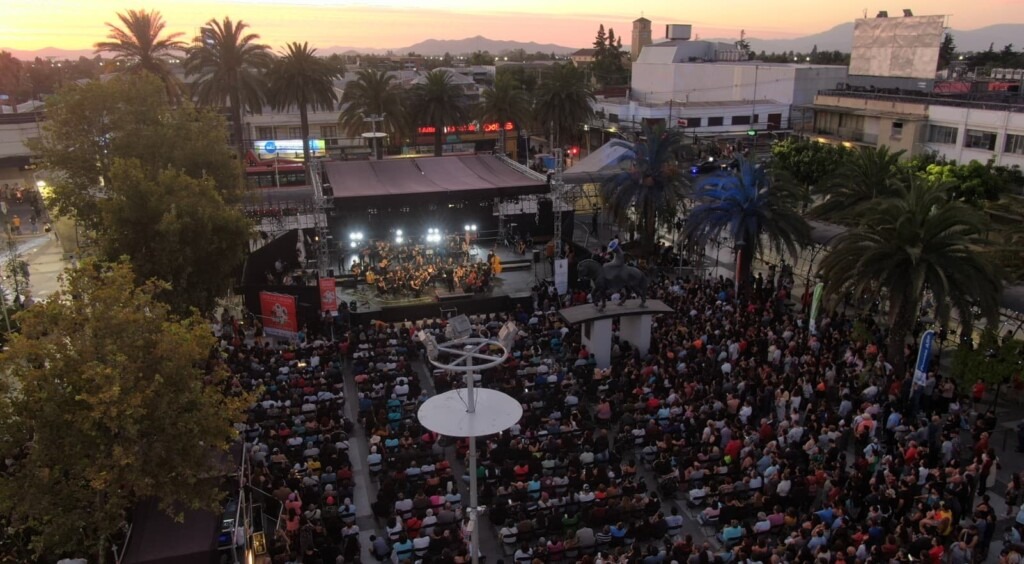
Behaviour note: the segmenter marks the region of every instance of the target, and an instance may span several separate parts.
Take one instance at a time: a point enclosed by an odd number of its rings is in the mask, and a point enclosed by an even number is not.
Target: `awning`
[[[490,155],[402,158],[377,161],[337,161],[324,163],[324,170],[337,200],[407,196],[441,195],[472,192],[475,197],[512,197],[530,194],[546,193],[549,189],[544,178],[537,173],[521,171],[502,161],[499,157]]]
[[[567,184],[575,184],[598,183],[624,169],[623,158],[633,156],[633,144],[619,139],[613,139],[577,162],[563,173],[563,181]]]

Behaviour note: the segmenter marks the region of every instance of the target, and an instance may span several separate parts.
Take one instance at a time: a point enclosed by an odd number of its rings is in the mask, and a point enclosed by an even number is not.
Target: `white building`
[[[946,159],[965,164],[973,160],[984,163],[991,159],[999,165],[1024,167],[1024,101],[1016,104],[971,100],[969,95],[952,95],[938,96],[915,92],[896,94],[833,90],[821,92],[807,109],[813,110],[814,120],[799,132],[820,142],[841,143],[848,146],[887,147],[893,150],[905,150],[905,159],[925,153],[933,153]]]
[[[691,40],[689,25],[666,25],[665,40],[645,46],[632,66],[632,79],[628,99],[599,100],[594,109],[604,112],[606,122],[634,125],[659,120],[672,126],[693,129],[695,134],[743,133],[749,130],[766,131],[791,129],[791,106],[811,103],[819,90],[835,87],[846,80],[846,68],[842,66],[768,63],[746,60],[746,54],[733,44]],[[685,127],[678,119],[685,119]]]
[[[928,125],[921,143],[923,149],[961,163],[966,163],[975,160],[983,163],[992,158],[999,165],[1024,167],[1024,104],[1010,105],[1004,104],[967,103],[963,105],[942,105],[934,104],[928,106]]]

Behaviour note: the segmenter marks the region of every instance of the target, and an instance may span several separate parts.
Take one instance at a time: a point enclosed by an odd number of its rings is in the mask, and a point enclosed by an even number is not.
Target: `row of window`
[[[287,130],[287,139],[302,139],[302,133],[301,127],[288,127],[256,126],[256,138],[262,140],[269,140],[285,138],[284,134]],[[320,134],[319,138],[326,139],[334,139],[338,137],[338,126],[319,126]]]
[[[996,151],[998,144],[998,134],[991,131],[967,128],[963,140],[963,147],[988,151]],[[927,141],[933,143],[955,145],[958,141],[959,128],[955,127],[936,125],[929,125]],[[1002,152],[1024,155],[1024,135],[1018,134],[1007,134],[1002,147]]]
[[[726,125],[727,117],[684,117],[674,121],[673,125],[679,124],[681,126],[686,128],[713,127],[718,127]],[[728,125],[747,125],[760,123],[760,114],[751,115],[737,115],[728,117]],[[768,123],[777,126],[781,126],[782,117],[781,113],[767,114]],[[618,114],[608,114],[608,121],[611,123],[619,123],[619,118]],[[656,120],[649,120],[664,122],[663,117]],[[685,122],[685,126],[681,125]]]

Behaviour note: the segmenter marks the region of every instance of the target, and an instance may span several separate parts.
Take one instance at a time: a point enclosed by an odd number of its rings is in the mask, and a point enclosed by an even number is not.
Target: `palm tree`
[[[976,306],[987,319],[998,319],[998,299],[1002,284],[996,268],[987,256],[988,243],[982,236],[988,223],[983,213],[965,204],[947,199],[948,184],[912,177],[908,190],[901,195],[879,199],[865,206],[861,225],[843,234],[835,242],[832,250],[822,261],[818,270],[826,281],[826,295],[841,296],[850,291],[855,296],[885,292],[888,298],[889,358],[900,375],[906,362],[903,353],[906,337],[917,319],[923,291],[929,288],[937,305],[937,320],[944,325],[948,321],[950,310],[954,308],[968,319]]]
[[[126,63],[128,72],[148,72],[158,77],[163,82],[171,100],[178,100],[181,86],[171,70],[169,59],[174,57],[176,53],[185,51],[185,43],[177,39],[184,34],[177,32],[161,37],[166,25],[158,11],[128,10],[127,12],[117,14],[124,27],[122,28],[108,22],[108,41],[99,42],[94,45],[96,53],[115,53],[114,60]]]
[[[588,84],[584,73],[570,63],[552,65],[552,69],[539,86],[535,107],[535,118],[541,130],[552,132],[552,143],[555,148],[574,139],[582,124],[589,122],[595,113],[591,105],[596,99],[592,90]]]
[[[412,95],[413,101],[413,115],[417,116],[418,124],[432,126],[434,130],[434,156],[441,156],[444,131],[445,126],[463,124],[470,120],[463,91],[453,82],[451,74],[447,71],[438,69],[427,73],[421,82],[413,87]]]
[[[234,22],[226,16],[222,23],[211,18],[197,40],[198,46],[190,50],[185,61],[186,76],[196,76],[193,86],[194,95],[200,105],[221,106],[227,101],[232,113],[232,125],[240,161],[244,159],[247,149],[244,138],[242,116],[244,110],[260,112],[264,101],[264,85],[262,73],[268,68],[272,59],[268,46],[257,43],[260,35],[244,33],[249,26],[242,21]]]
[[[330,110],[334,108],[338,98],[333,85],[333,80],[343,75],[343,70],[316,55],[316,49],[308,47],[308,43],[293,42],[287,45],[286,51],[274,61],[268,73],[268,84],[267,99],[275,110],[282,111],[296,106],[300,115],[301,132],[303,140],[303,154],[308,176],[309,166],[311,161],[309,143],[309,129],[308,110]]]
[[[711,240],[725,233],[735,242],[737,250],[736,279],[745,293],[749,286],[753,259],[765,243],[780,253],[785,252],[795,257],[799,248],[810,241],[810,226],[797,209],[801,200],[799,187],[782,182],[775,182],[763,168],[742,158],[736,171],[723,171],[703,178],[696,184],[693,197],[698,203],[688,217],[684,227],[685,236],[703,248]]]
[[[401,139],[406,130],[406,114],[402,91],[394,75],[382,70],[362,69],[357,72],[355,80],[349,81],[346,86],[341,98],[342,110],[339,117],[339,125],[345,133],[351,136],[358,136],[366,130],[365,118],[374,115],[384,117],[382,124],[384,132],[389,134],[392,140]]]
[[[600,189],[602,201],[619,224],[629,223],[629,210],[635,210],[639,223],[643,249],[649,254],[654,252],[658,216],[668,221],[675,215],[676,205],[682,197],[685,184],[676,156],[683,142],[683,133],[676,129],[658,128],[652,131],[645,131],[645,139],[635,144],[633,150],[624,154],[619,161],[630,160],[631,164],[629,168],[618,173],[602,182]]]
[[[905,150],[891,152],[886,145],[879,148],[864,147],[847,155],[832,180],[814,192],[825,199],[811,209],[811,216],[826,218],[840,223],[855,223],[865,205],[877,198],[896,196],[902,191],[900,167],[899,161]]]
[[[513,123],[517,132],[530,115],[530,107],[528,98],[522,87],[512,75],[505,73],[498,75],[493,86],[485,90],[482,94],[482,98],[477,110],[478,117],[483,122],[499,122],[499,147],[503,154],[505,150],[505,130],[504,125],[509,122]]]

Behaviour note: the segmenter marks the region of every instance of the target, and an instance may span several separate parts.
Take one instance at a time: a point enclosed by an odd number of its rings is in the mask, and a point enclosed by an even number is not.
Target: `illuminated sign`
[[[253,142],[253,149],[260,159],[283,158],[303,160],[303,144],[301,139],[290,139],[288,140],[261,140]],[[325,143],[324,139],[309,139],[309,148],[312,157],[322,157],[326,156]]]
[[[457,133],[476,133],[480,132],[489,133],[495,133],[502,129],[501,123],[496,122],[483,124],[481,127],[478,123],[474,123],[457,126],[444,126],[443,134]],[[436,131],[435,126],[424,126],[417,129],[419,135],[433,135]],[[515,129],[513,122],[506,122],[504,125],[504,130],[511,131]]]

